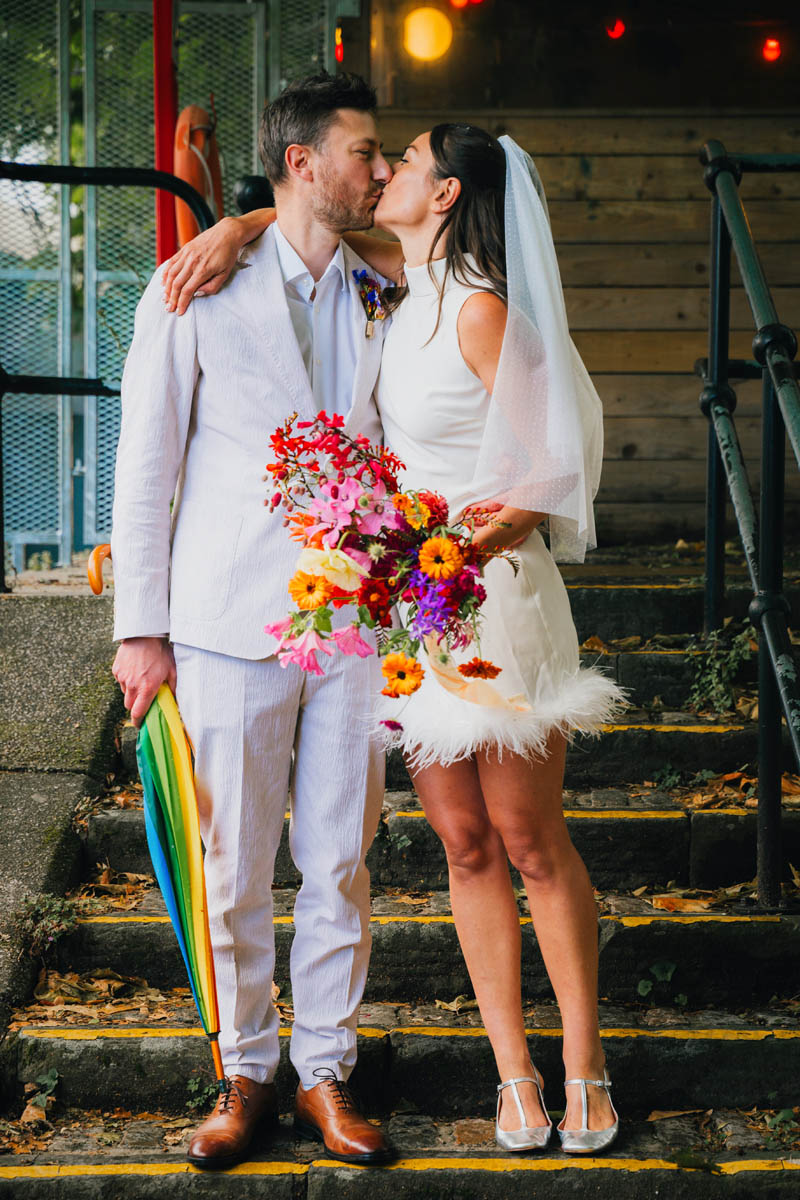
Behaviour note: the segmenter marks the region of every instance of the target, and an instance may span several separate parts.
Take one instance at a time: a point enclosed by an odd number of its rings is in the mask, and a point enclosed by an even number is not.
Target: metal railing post
[[[763,375],[762,453],[761,460],[759,562],[759,595],[753,605],[762,607],[758,655],[759,734],[757,841],[758,901],[763,907],[774,908],[780,903],[783,862],[781,835],[782,711],[779,691],[771,658],[767,632],[763,627],[763,603],[773,604],[782,596],[783,578],[783,526],[785,429],[769,371],[765,368]]]
[[[713,421],[711,417],[711,404],[723,402],[732,411],[736,400],[728,384],[731,241],[716,193],[712,199],[708,384],[701,397],[701,408],[709,419],[707,457],[705,594],[704,599],[704,631],[708,633],[722,625],[725,589],[725,558],[726,478]]]

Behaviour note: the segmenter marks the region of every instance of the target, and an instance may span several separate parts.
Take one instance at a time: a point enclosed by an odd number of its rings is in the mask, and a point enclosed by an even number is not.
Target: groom
[[[377,659],[335,657],[321,678],[279,664],[262,626],[285,615],[296,550],[279,514],[266,509],[263,476],[271,432],[293,412],[311,418],[321,409],[344,416],[346,432],[380,440],[380,426],[372,396],[381,358],[382,324],[367,338],[366,317],[352,271],[365,266],[339,239],[344,230],[371,227],[374,208],[391,171],[381,154],[374,121],[375,93],[358,77],[322,75],[291,86],[265,109],[260,128],[260,154],[275,194],[278,223],[248,248],[227,286],[180,318],[165,311],[159,269],[141,298],[122,384],[122,424],[117,460],[112,542],[115,582],[115,638],[121,641],[113,668],[137,726],[163,680],[173,688],[195,752],[195,768],[221,1019],[220,1045],[230,1086],[192,1139],[188,1158],[199,1167],[225,1168],[243,1157],[259,1119],[274,1113],[279,1019],[271,999],[274,958],[272,876],[292,777],[290,848],[303,880],[295,901],[291,972],[294,1013],[290,1055],[298,1074],[296,1126],[306,1136],[321,1137],[328,1153],[346,1162],[379,1163],[391,1155],[382,1133],[360,1114],[345,1084],[356,1061],[356,1023],[369,957],[369,880],[364,858],[376,831],[383,793],[383,758],[369,741],[365,716],[377,683]]]

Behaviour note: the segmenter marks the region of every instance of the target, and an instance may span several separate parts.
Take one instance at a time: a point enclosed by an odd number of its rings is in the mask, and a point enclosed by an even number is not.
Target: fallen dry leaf
[[[660,1120],[703,1112],[704,1110],[697,1108],[687,1110],[655,1110],[650,1113],[646,1119],[649,1123]]]
[[[435,1000],[435,1006],[440,1009],[457,1013],[464,1011],[477,1010],[478,1004],[476,1000],[465,995],[459,995],[451,1002],[447,1002],[440,1000]]]
[[[605,642],[597,635],[592,635],[581,644],[580,649],[583,651],[608,652],[609,648]]]
[[[671,894],[654,896],[650,898],[649,902],[654,908],[667,911],[684,912],[702,912],[712,907],[713,901],[709,899],[694,898]]]

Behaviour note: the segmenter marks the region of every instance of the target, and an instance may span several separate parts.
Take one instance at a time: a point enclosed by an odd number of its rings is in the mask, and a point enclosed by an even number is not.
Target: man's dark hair
[[[375,91],[361,76],[346,73],[334,75],[323,71],[292,83],[274,100],[264,107],[259,128],[259,153],[267,176],[274,188],[287,179],[285,160],[286,149],[292,144],[310,145],[317,150],[321,148],[339,109],[347,109],[374,112],[378,103]]]

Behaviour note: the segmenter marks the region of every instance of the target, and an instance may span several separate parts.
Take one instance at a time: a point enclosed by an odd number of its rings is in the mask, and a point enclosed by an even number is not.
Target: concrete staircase
[[[278,1081],[283,1116],[279,1130],[260,1134],[251,1161],[223,1175],[203,1175],[185,1162],[185,1142],[197,1116],[186,1107],[211,1081],[210,1055],[186,989],[185,973],[160,895],[153,887],[131,911],[96,911],[56,946],[52,967],[88,975],[108,970],[148,981],[151,1000],[93,1019],[23,1021],[5,1042],[6,1091],[16,1095],[7,1116],[18,1115],[24,1086],[57,1071],[56,1106],[48,1117],[57,1129],[44,1151],[0,1157],[0,1194],[18,1198],[215,1196],[442,1200],[544,1196],[737,1198],[795,1196],[800,1193],[800,1154],[787,1111],[800,1103],[800,1027],[800,909],[761,914],[733,898],[702,912],[672,913],[655,908],[647,898],[671,885],[713,890],[753,878],[755,813],[742,805],[694,811],[679,792],[656,783],[668,773],[734,770],[755,759],[755,725],[737,719],[703,723],[683,708],[691,682],[691,662],[682,650],[612,650],[599,656],[602,666],[630,688],[636,707],[598,742],[578,741],[569,754],[565,807],[570,830],[599,892],[600,985],[603,1039],[624,1125],[616,1147],[605,1158],[568,1159],[554,1146],[543,1155],[504,1156],[492,1142],[495,1069],[455,936],[443,854],[421,813],[400,761],[391,759],[383,820],[369,859],[373,880],[371,969],[359,1023],[359,1063],[353,1081],[370,1114],[383,1119],[401,1157],[390,1169],[353,1169],[327,1159],[322,1148],[293,1138],[290,1113],[294,1082],[285,1035]],[[701,597],[697,584],[566,571],[579,634],[610,639],[698,629]],[[524,999],[532,1053],[544,1074],[551,1112],[562,1106],[559,1018],[522,899]],[[89,816],[83,843],[85,877],[102,861],[115,871],[149,871],[141,811],[115,807],[112,797]],[[296,873],[284,837],[276,868],[277,985],[290,1005],[288,963]],[[785,812],[786,859],[800,865],[800,809]],[[131,766],[132,731],[126,730],[117,782]],[[747,594],[732,590],[731,609],[742,613]],[[281,1034],[289,1035],[289,1007]]]

